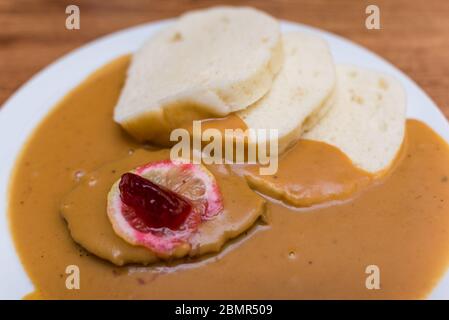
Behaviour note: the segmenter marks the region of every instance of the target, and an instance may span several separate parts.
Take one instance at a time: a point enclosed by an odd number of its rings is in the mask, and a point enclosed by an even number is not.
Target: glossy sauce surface
[[[260,175],[259,165],[234,165],[234,171],[247,179],[250,186],[262,193],[296,207],[304,207],[322,203],[333,200],[340,200],[347,199],[374,180],[373,175],[354,167],[349,158],[337,148],[321,142],[305,140],[299,140],[294,147],[279,156],[278,171],[273,175]]]
[[[268,225],[256,225],[247,235],[232,242],[220,254],[204,258],[145,267],[134,265],[117,267],[88,253],[74,242],[60,213],[61,199],[75,187],[83,174],[93,171],[112,161],[123,158],[140,146],[125,135],[112,120],[112,110],[123,84],[129,57],[122,57],[99,70],[65,98],[35,131],[17,163],[10,191],[9,214],[16,247],[24,265],[37,290],[32,297],[55,298],[292,298],[423,298],[434,286],[446,270],[449,262],[449,149],[446,143],[424,124],[413,120],[407,122],[407,141],[403,149],[403,156],[392,173],[387,178],[376,181],[346,200],[303,209],[294,209],[274,201],[267,203]],[[81,290],[67,290],[65,286],[65,267],[74,264],[80,267]],[[368,265],[377,265],[381,272],[381,290],[367,290],[365,286],[367,275],[365,271]],[[294,161],[281,169],[286,178],[297,169],[299,161]],[[332,148],[324,147],[320,150],[332,157]],[[235,194],[238,200],[239,188],[234,188],[229,195]],[[309,156],[316,156],[315,150]]]

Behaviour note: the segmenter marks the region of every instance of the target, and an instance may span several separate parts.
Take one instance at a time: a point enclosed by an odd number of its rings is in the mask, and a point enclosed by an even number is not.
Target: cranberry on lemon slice
[[[198,257],[220,251],[227,242],[243,234],[264,216],[265,200],[250,189],[244,179],[236,175],[227,165],[213,165],[207,166],[186,164],[170,161],[170,153],[168,149],[153,151],[140,149],[125,157],[103,165],[92,172],[88,172],[64,198],[61,204],[61,214],[66,222],[72,239],[92,254],[116,265],[137,264],[148,265],[162,260],[186,257]],[[152,203],[152,198],[157,196],[166,200]],[[251,235],[241,237],[240,241],[246,241]],[[123,196],[120,189],[122,183]]]
[[[139,167],[133,171],[123,174],[119,180],[113,186],[108,196],[108,205],[107,212],[115,233],[128,243],[145,247],[161,258],[179,257],[184,255],[191,250],[191,239],[197,231],[201,223],[218,215],[223,211],[223,201],[218,185],[213,175],[203,165],[187,164],[165,160],[150,163]]]

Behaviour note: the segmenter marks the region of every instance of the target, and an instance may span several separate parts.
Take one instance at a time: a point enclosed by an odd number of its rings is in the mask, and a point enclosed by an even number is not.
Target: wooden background
[[[348,38],[383,56],[410,76],[432,97],[449,118],[449,0],[375,0],[369,1],[347,0],[260,0],[256,1],[172,0],[147,1],[131,0],[26,0],[0,0],[0,106],[18,88],[34,74],[51,62],[75,48],[98,37],[123,28],[146,22],[175,16],[187,10],[220,4],[249,5],[265,10],[278,18],[286,19],[312,25]],[[76,4],[81,8],[81,30],[66,30],[65,25],[65,7],[70,4]],[[376,4],[381,8],[381,30],[366,30],[365,25],[365,9],[368,4]]]

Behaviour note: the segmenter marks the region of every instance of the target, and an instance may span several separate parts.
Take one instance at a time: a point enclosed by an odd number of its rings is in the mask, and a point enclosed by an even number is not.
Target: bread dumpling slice
[[[332,96],[333,102],[328,111],[316,125],[304,133],[296,145],[279,157],[279,169],[274,175],[260,175],[258,166],[241,166],[234,170],[244,176],[251,187],[259,192],[297,207],[309,206],[329,201],[346,199],[366,186],[378,176],[386,172],[393,163],[401,147],[404,137],[406,110],[405,93],[399,82],[389,76],[376,72],[360,68],[347,66],[337,66],[337,86]]]
[[[303,138],[327,143],[336,147],[346,154],[352,161],[355,166],[370,173],[377,174],[387,170],[393,162],[401,147],[404,137],[406,113],[406,99],[404,89],[397,80],[385,74],[353,66],[338,65],[337,70],[337,84],[335,102],[327,114],[309,131],[304,134]]]
[[[149,39],[133,56],[125,84],[114,111],[114,119],[137,139],[164,144],[168,144],[170,131],[194,120],[215,117],[222,117],[228,114],[245,108],[261,98],[271,88],[274,77],[281,67],[283,56],[279,22],[263,12],[251,8],[241,7],[216,7],[187,13]]]
[[[281,153],[299,139],[305,128],[314,124],[329,105],[330,98],[336,83],[335,68],[331,54],[326,42],[317,36],[299,32],[293,32],[283,35],[284,59],[283,66],[274,81],[271,90],[261,99],[246,109],[236,113],[250,129],[278,129],[278,149]],[[251,141],[251,136],[249,143],[258,143],[255,141]]]

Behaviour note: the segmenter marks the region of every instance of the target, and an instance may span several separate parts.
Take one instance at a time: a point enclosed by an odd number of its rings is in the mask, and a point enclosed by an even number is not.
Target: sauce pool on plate
[[[377,180],[345,199],[299,209],[294,208],[277,201],[267,199],[268,224],[257,224],[246,234],[232,241],[219,254],[183,261],[176,261],[151,266],[129,265],[118,267],[91,254],[73,241],[60,211],[61,200],[79,183],[80,177],[118,159],[124,158],[142,146],[126,135],[112,119],[113,108],[123,85],[130,56],[124,56],[113,61],[97,71],[64,98],[38,127],[25,146],[17,163],[10,188],[9,215],[14,241],[22,262],[38,293],[31,296],[46,298],[122,298],[167,299],[284,298],[288,299],[315,298],[395,299],[424,298],[437,283],[449,265],[449,149],[446,143],[426,125],[416,120],[407,120],[407,138],[394,168],[387,177]],[[80,290],[69,290],[65,288],[66,269],[67,265],[78,265],[80,272]],[[378,265],[380,272],[380,290],[366,289],[367,266]],[[336,156],[332,148],[321,147],[327,157]],[[289,178],[285,170],[293,170],[294,165],[290,165],[281,172],[283,179]],[[307,149],[321,148],[318,144]],[[232,189],[227,196],[232,199]]]

